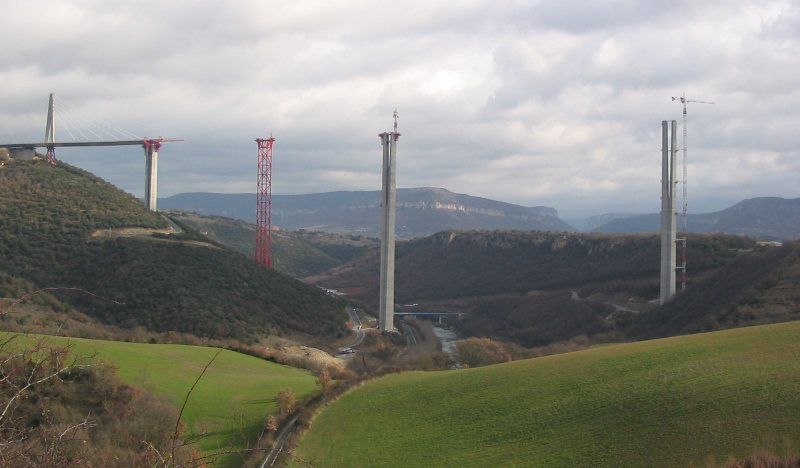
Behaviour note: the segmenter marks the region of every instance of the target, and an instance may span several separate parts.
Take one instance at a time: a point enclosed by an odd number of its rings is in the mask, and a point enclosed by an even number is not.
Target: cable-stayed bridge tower
[[[63,105],[59,107],[53,93],[49,97],[44,142],[0,144],[0,148],[8,148],[13,156],[23,159],[34,157],[36,148],[46,148],[46,160],[53,165],[57,165],[57,160],[55,154],[55,147],[138,146],[144,147],[145,163],[145,197],[144,202],[147,208],[157,212],[158,165],[158,154],[163,142],[185,141],[181,138],[144,138],[109,124],[90,118],[81,117],[76,110]],[[56,141],[56,115],[63,119],[63,128],[73,141]]]
[[[55,119],[54,98],[54,94],[50,93],[49,98],[48,109],[45,134],[45,143],[55,143]],[[52,165],[57,165],[55,154],[54,146],[50,145],[47,147],[46,160]]]

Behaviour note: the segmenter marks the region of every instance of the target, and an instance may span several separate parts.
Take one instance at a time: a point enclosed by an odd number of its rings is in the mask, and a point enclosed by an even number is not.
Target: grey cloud
[[[378,188],[380,163],[377,133],[390,127],[392,108],[399,107],[402,131],[399,182],[406,186],[437,186],[528,205],[550,204],[571,216],[595,212],[658,209],[658,127],[661,119],[680,119],[680,107],[668,98],[684,91],[691,97],[716,100],[716,106],[690,108],[690,184],[693,207],[712,206],[754,195],[800,196],[789,172],[798,170],[794,128],[800,119],[799,68],[796,58],[800,37],[798,6],[792,2],[676,2],[667,11],[662,5],[644,1],[556,2],[513,1],[425,2],[262,2],[186,2],[130,1],[111,9],[103,1],[26,2],[11,0],[2,5],[14,18],[4,32],[21,39],[0,49],[0,140],[41,137],[46,94],[54,91],[85,113],[145,136],[185,136],[187,142],[166,146],[161,164],[163,194],[185,191],[252,191],[256,136],[277,135],[275,193]],[[116,153],[63,153],[65,157],[133,192],[141,195],[141,150],[132,149]],[[733,153],[737,163],[714,169]]]

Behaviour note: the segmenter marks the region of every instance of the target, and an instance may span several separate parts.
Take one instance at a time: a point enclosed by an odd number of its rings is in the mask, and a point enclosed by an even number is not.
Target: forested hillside
[[[143,208],[138,200],[90,174],[62,163],[54,168],[40,161],[13,161],[0,169],[0,272],[32,282],[37,287],[72,287],[80,290],[52,292],[59,299],[106,323],[124,326],[142,325],[154,331],[182,331],[204,336],[246,339],[264,333],[299,331],[319,335],[338,333],[344,320],[342,304],[319,291],[281,273],[258,268],[250,259],[216,244],[203,241],[196,233],[164,234],[169,226],[160,216]],[[148,236],[147,230],[123,229],[132,227],[162,229]]]
[[[370,249],[379,248],[379,240],[353,235],[343,235],[314,231],[274,231],[272,235],[272,252],[273,264],[276,269],[297,278],[301,278],[323,272],[362,255]],[[181,211],[171,211],[170,216],[191,227],[199,233],[247,256],[252,256],[255,246],[256,226],[245,221],[218,216],[207,216]]]
[[[667,305],[639,317],[631,318],[626,331],[631,338],[641,339],[714,330],[752,324],[780,322],[800,319],[800,243],[790,243],[778,248],[770,248],[744,255],[722,268],[691,284],[686,291],[678,295]]]
[[[396,300],[401,303],[426,299],[443,299],[511,293],[525,293],[534,290],[558,290],[584,287],[589,284],[613,282],[626,283],[658,275],[660,241],[656,235],[623,235],[567,234],[514,231],[474,231],[466,232],[444,231],[428,237],[398,244],[396,266]],[[315,278],[318,283],[352,292],[353,296],[368,302],[377,298],[379,261],[377,252]],[[692,268],[696,272],[718,267],[736,256],[739,249],[754,248],[753,240],[729,236],[697,236],[690,241]]]
[[[614,341],[645,337],[667,336],[758,323],[767,323],[800,318],[800,267],[796,245],[790,244],[780,248],[758,246],[753,239],[722,235],[693,235],[689,237],[690,285],[668,306],[661,308],[651,302],[659,295],[659,238],[654,235],[567,234],[508,231],[474,231],[470,232],[444,232],[398,245],[396,268],[396,300],[400,310],[415,310],[407,304],[421,304],[417,308],[465,313],[456,324],[464,335],[507,338],[526,346],[540,346],[581,337],[596,341]],[[317,284],[342,290],[371,307],[375,307],[378,296],[378,257],[372,254],[313,278]]]

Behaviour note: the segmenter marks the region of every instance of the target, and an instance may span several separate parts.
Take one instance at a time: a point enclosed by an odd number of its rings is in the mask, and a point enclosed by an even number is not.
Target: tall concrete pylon
[[[659,301],[662,306],[675,295],[676,289],[677,216],[676,203],[677,188],[676,171],[676,160],[677,152],[676,148],[677,122],[673,120],[670,122],[662,120],[662,177],[661,214],[661,251],[660,274],[660,296]]]
[[[394,331],[394,288],[396,221],[396,166],[397,144],[400,135],[397,131],[397,111],[394,115],[395,120],[393,132],[386,132],[379,134],[382,144],[383,154],[382,187],[382,232],[380,277],[379,330],[384,331]]]
[[[161,140],[144,140],[143,145],[146,162],[145,185],[145,196],[144,200],[147,208],[152,211],[157,211],[158,165],[158,155],[161,145]]]
[[[54,98],[54,94],[51,93],[49,96],[48,111],[46,123],[45,138],[44,143],[55,143],[55,121]],[[46,161],[52,165],[56,165],[54,146],[47,146]]]
[[[47,117],[46,124],[45,136],[44,143],[51,143],[55,142],[54,106],[54,94],[51,93],[49,96],[49,100]]]

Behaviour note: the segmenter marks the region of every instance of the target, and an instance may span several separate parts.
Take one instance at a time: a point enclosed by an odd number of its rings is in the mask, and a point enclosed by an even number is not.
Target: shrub
[[[459,358],[464,365],[470,367],[477,367],[511,361],[511,355],[502,343],[488,338],[470,338],[456,342]]]
[[[323,393],[327,393],[331,388],[333,384],[333,380],[328,370],[322,370],[319,374],[317,378],[317,382],[322,388]]]
[[[0,386],[0,407],[8,407],[8,411],[0,415],[0,466],[65,466],[70,464],[92,466],[136,466],[155,465],[161,457],[172,451],[172,445],[183,445],[173,438],[177,412],[173,405],[148,393],[119,382],[111,369],[100,366],[86,358],[70,358],[69,348],[50,346],[44,339],[32,345],[15,347],[13,338],[0,344],[0,372],[4,377]],[[197,457],[190,449],[183,447],[174,452],[176,465]]]
[[[294,392],[290,388],[286,388],[279,391],[276,398],[277,400],[279,412],[281,417],[285,417],[292,413],[295,409],[297,402]]]

